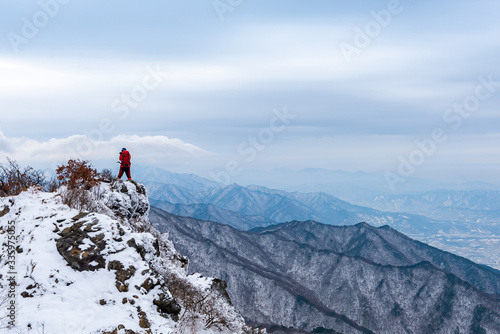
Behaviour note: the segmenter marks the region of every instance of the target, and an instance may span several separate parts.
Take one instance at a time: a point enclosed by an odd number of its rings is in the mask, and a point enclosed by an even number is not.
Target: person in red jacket
[[[120,180],[124,172],[125,173],[127,174],[128,180],[131,180],[130,165],[131,167],[131,156],[129,152],[126,148],[122,148],[121,153],[120,151],[119,159],[121,163],[118,177]]]

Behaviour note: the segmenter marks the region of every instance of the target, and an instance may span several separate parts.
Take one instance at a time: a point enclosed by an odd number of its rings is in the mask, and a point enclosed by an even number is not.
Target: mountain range
[[[351,226],[331,226],[312,221],[300,222],[296,221],[244,231],[219,223],[177,216],[153,207],[150,213],[150,221],[160,232],[167,233],[177,249],[190,258],[190,270],[223,278],[228,284],[228,291],[235,306],[250,324],[266,327],[270,332],[285,333],[496,333],[500,330],[500,272],[413,240],[387,226],[375,227],[362,223]]]
[[[142,172],[152,205],[178,215],[219,222],[244,230],[295,220],[313,220],[332,225],[353,224],[364,221],[375,226],[389,225],[412,237],[493,267],[500,268],[500,217],[495,205],[499,192],[492,190],[452,190],[434,189],[424,193],[414,193],[406,195],[390,195],[378,193],[382,187],[376,175],[362,172],[356,173],[317,170],[306,170],[295,173],[283,170],[283,175],[302,176],[304,178],[293,182],[305,182],[319,176],[324,177],[325,181],[345,179],[345,186],[352,182],[352,194],[357,200],[357,205],[344,201],[325,192],[291,192],[253,185],[244,187],[234,184],[227,186],[190,174],[177,174],[165,171],[167,178],[161,177],[163,170],[145,166]],[[479,187],[494,188],[494,185],[479,183],[470,183],[459,185],[447,184],[452,188],[475,189]],[[156,180],[165,180],[172,183],[161,183]],[[434,183],[435,188],[443,185],[440,183]],[[451,199],[458,204],[449,205]],[[431,182],[427,182],[426,186],[431,187]]]
[[[211,189],[207,192],[193,191],[172,184],[162,185],[145,183],[149,190],[149,196],[153,205],[175,214],[225,223],[238,228],[249,229],[276,223],[294,220],[315,220],[334,225],[351,225],[362,221],[366,221],[376,226],[389,225],[409,234],[436,233],[441,230],[447,231],[468,231],[466,226],[451,222],[447,224],[419,215],[388,212],[383,212],[370,208],[353,205],[325,193],[289,193],[284,191],[270,189],[260,186],[252,186],[244,187],[234,184],[223,188]]]

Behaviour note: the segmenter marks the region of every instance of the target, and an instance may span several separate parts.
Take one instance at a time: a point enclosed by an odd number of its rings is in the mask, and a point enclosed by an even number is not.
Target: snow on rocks
[[[102,183],[96,191],[96,212],[79,212],[64,205],[60,194],[40,192],[32,189],[13,197],[0,198],[0,241],[2,249],[0,256],[0,317],[2,326],[9,321],[7,306],[10,301],[7,295],[9,284],[8,277],[15,274],[15,326],[10,329],[12,333],[174,333],[218,332],[237,333],[244,331],[244,321],[231,305],[223,281],[194,275],[187,276],[187,259],[176,252],[171,242],[149,225],[148,216],[149,204],[144,186],[137,183],[117,181],[111,184]],[[211,297],[216,314],[208,314],[202,309],[190,308],[188,294],[185,299],[177,300],[171,291],[176,291],[178,296],[183,296],[182,291],[191,291],[193,296]],[[8,257],[10,235],[16,235],[15,261]]]
[[[149,203],[145,186],[134,181],[124,182],[115,181],[109,185],[111,191],[104,191],[104,200],[107,206],[114,211],[116,217],[125,218],[136,218],[146,216],[149,210]],[[101,187],[107,187],[103,183]]]

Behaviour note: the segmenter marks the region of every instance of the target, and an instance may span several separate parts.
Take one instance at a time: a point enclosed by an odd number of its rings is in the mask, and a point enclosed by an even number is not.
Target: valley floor
[[[484,235],[480,234],[475,235],[471,234],[440,234],[433,236],[407,235],[412,238],[428,244],[432,246],[466,258],[474,262],[487,265],[500,271],[500,236],[496,236],[488,234]]]

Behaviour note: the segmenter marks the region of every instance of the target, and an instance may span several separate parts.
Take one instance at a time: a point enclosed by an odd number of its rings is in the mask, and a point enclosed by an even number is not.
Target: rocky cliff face
[[[191,269],[210,275],[219,276],[228,282],[228,291],[235,305],[250,323],[283,332],[368,333],[500,333],[499,272],[476,264],[412,240],[387,227],[375,228],[365,224],[346,227],[329,226],[313,222],[293,222],[246,232],[237,230],[226,225],[175,216],[154,208],[151,213],[151,223],[161,231],[167,233],[179,251],[188,256],[198,255],[190,264]]]
[[[0,239],[2,250],[0,257],[1,324],[2,330],[9,328],[16,333],[214,333],[238,333],[251,332],[232,305],[225,288],[225,282],[198,274],[187,275],[188,260],[177,252],[169,239],[151,227],[148,220],[149,204],[144,186],[134,182],[117,181],[110,184],[102,184],[92,190],[93,212],[78,212],[62,204],[60,193],[45,193],[32,189],[14,197],[0,199]],[[6,307],[14,300],[15,312],[11,313]],[[9,236],[17,237],[9,241]]]

